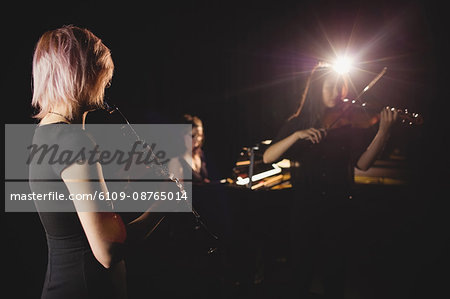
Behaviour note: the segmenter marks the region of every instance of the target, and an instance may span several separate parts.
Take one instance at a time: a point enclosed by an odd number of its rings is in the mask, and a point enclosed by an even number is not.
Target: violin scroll
[[[406,109],[400,110],[402,109],[391,108],[392,111],[396,110],[399,116],[401,123],[408,125],[422,125],[424,121],[422,116],[417,113],[411,112],[410,112]]]

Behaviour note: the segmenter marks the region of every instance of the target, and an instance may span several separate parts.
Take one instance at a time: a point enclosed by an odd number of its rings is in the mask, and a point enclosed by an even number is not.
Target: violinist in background
[[[346,78],[316,65],[308,78],[298,109],[284,124],[263,156],[264,163],[271,163],[285,157],[298,161],[301,165],[293,176],[294,195],[291,222],[291,238],[292,294],[296,293],[296,298],[308,298],[316,263],[322,274],[325,298],[344,298],[345,284],[345,254],[346,232],[350,226],[348,215],[352,196],[352,186],[354,182],[354,167],[363,170],[369,169],[383,149],[389,138],[391,129],[398,117],[398,113],[386,107],[381,110],[378,127],[362,128],[348,124],[328,129],[332,116],[340,114],[345,108],[344,99],[348,91]]]

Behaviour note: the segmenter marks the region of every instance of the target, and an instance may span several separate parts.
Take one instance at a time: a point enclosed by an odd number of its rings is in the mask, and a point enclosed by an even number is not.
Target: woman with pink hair
[[[127,246],[134,241],[148,235],[162,219],[159,213],[145,212],[128,224],[124,223],[120,215],[114,212],[97,210],[94,202],[74,201],[62,202],[64,209],[71,205],[73,212],[49,211],[49,205],[57,203],[34,202],[46,233],[48,248],[48,265],[41,298],[127,298],[124,256]],[[95,143],[82,128],[87,112],[103,105],[104,90],[111,80],[114,67],[110,51],[97,36],[88,30],[70,25],[46,32],[40,38],[36,46],[33,61],[33,94],[32,105],[38,110],[35,116],[39,121],[33,139],[33,145],[57,144],[64,149],[73,150],[85,146],[91,146]],[[31,191],[36,193],[57,192],[64,194],[86,195],[108,191],[99,162],[92,163],[83,160],[69,163],[31,163],[29,169],[30,185]],[[81,124],[76,127],[69,124]]]

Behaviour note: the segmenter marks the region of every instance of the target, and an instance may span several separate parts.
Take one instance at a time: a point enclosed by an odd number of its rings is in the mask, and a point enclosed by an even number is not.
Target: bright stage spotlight
[[[353,60],[346,56],[342,56],[344,57],[340,57],[336,58],[333,62],[328,62],[320,61],[319,63],[319,67],[331,68],[336,72],[341,75],[347,74],[351,69],[352,67]]]
[[[352,66],[352,59],[351,59],[348,57],[338,57],[334,63],[332,65],[333,69],[339,74],[345,74],[349,72]]]

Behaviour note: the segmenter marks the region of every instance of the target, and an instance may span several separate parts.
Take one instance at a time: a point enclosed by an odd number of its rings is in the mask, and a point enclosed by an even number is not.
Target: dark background
[[[407,294],[404,298],[429,292],[442,293],[446,277],[439,274],[448,264],[447,198],[446,189],[449,163],[446,127],[448,104],[448,17],[443,6],[432,1],[265,1],[167,1],[142,3],[124,2],[117,3],[79,2],[51,4],[34,4],[12,5],[3,11],[3,20],[2,53],[3,123],[34,123],[30,103],[32,95],[31,65],[34,46],[42,32],[68,24],[89,28],[111,49],[115,67],[112,85],[107,92],[107,100],[118,105],[132,123],[174,123],[182,113],[193,113],[204,121],[206,137],[205,149],[212,178],[219,179],[229,176],[241,148],[273,137],[283,122],[297,106],[304,76],[318,58],[327,58],[333,54],[330,44],[339,50],[348,46],[366,63],[362,67],[373,74],[360,73],[355,82],[358,91],[384,66],[388,66],[388,73],[366,97],[380,105],[389,105],[416,111],[424,115],[425,123],[421,128],[397,129],[390,140],[407,159],[414,178],[411,184],[404,187],[409,197],[392,202],[393,194],[380,192],[382,200],[371,202],[365,207],[369,217],[383,224],[370,241],[388,246],[395,244],[395,257],[408,255],[403,269],[396,272],[400,281],[403,274],[414,272],[392,294]],[[46,247],[42,240],[44,235],[36,215],[2,213],[5,236],[3,244],[8,265],[5,269],[6,284],[19,289],[18,293],[34,298],[40,292],[45,266]],[[392,273],[390,266],[391,258],[383,271]],[[396,285],[394,276],[388,289]],[[382,222],[387,212],[389,221]]]

